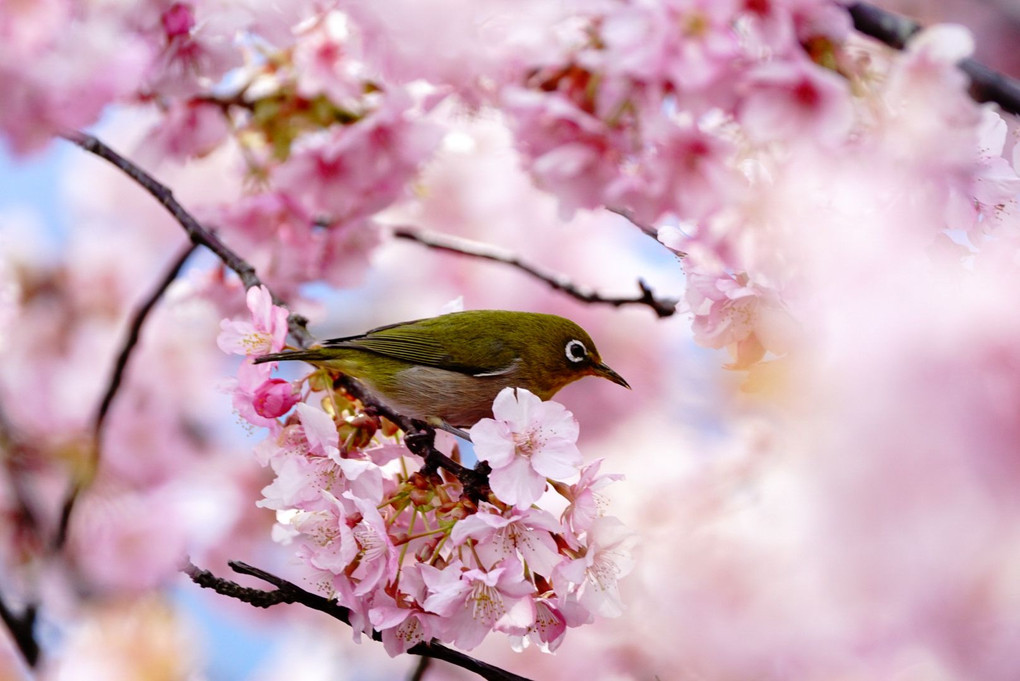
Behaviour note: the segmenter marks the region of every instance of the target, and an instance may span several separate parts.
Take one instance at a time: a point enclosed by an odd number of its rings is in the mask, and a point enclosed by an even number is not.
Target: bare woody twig
[[[103,427],[113,401],[119,390],[131,355],[140,338],[141,330],[150,313],[167,289],[179,274],[185,263],[197,247],[197,243],[192,242],[179,253],[151,293],[136,310],[131,319],[126,337],[114,365],[113,371],[93,422],[93,445],[91,449],[91,459],[87,464],[86,473],[74,481],[64,501],[54,542],[55,548],[59,549],[66,541],[71,516],[78,498],[98,466],[101,453],[101,443]]]
[[[320,595],[309,592],[294,584],[277,576],[241,562],[233,561],[228,564],[237,573],[256,577],[276,587],[272,592],[245,587],[196,567],[190,561],[181,569],[198,585],[255,606],[265,608],[284,603],[295,603],[324,613],[346,624],[351,625],[351,611],[335,602]],[[406,652],[410,654],[444,661],[474,673],[489,681],[529,681],[528,679],[483,662],[434,641],[418,643]],[[381,641],[381,634],[373,630],[368,634],[373,640]]]
[[[9,494],[14,507],[8,512],[6,520],[14,526],[13,532],[30,536],[32,541],[41,542],[42,531],[38,515],[32,505],[31,496],[25,489],[18,470],[18,460],[24,455],[25,445],[8,420],[5,412],[0,404],[0,450],[4,470],[10,486]],[[39,661],[40,651],[34,628],[37,611],[37,604],[33,602],[27,603],[21,613],[17,614],[8,604],[4,597],[0,594],[0,619],[11,635],[12,639],[28,665],[33,668]]]
[[[919,24],[907,18],[900,16],[866,3],[853,3],[848,9],[856,30],[896,49],[903,49],[909,41],[922,28]],[[970,94],[977,102],[992,102],[998,104],[1004,111],[1014,114],[1020,114],[1020,81],[1010,78],[987,67],[971,58],[966,58],[959,63],[959,67],[970,79]]]
[[[435,447],[435,429],[428,424],[410,419],[375,401],[359,382],[345,375],[340,375],[336,380],[339,387],[363,403],[367,411],[383,416],[399,427],[405,434],[405,444],[409,450],[423,459],[425,463],[419,473],[427,477],[433,476],[442,468],[453,474],[463,486],[465,495],[476,503],[487,498],[490,491],[488,480],[488,475],[491,471],[487,463],[480,460],[472,470],[454,461]],[[467,433],[461,435],[470,440]]]
[[[640,221],[634,216],[633,212],[625,208],[610,206],[605,206],[606,210],[625,218],[646,235],[657,241],[658,241],[658,230],[653,226]]]
[[[110,162],[140,184],[163,204],[186,230],[193,242],[210,248],[224,263],[238,274],[246,288],[262,284],[253,267],[230,249],[211,231],[199,224],[174,198],[170,189],[93,136],[75,132],[65,135],[67,139]],[[297,603],[327,613],[343,622],[350,623],[349,611],[332,601],[306,591],[284,580],[242,563],[232,563],[231,567],[239,573],[253,575],[278,587],[276,591],[268,592],[246,588],[197,568],[189,563],[183,570],[199,585],[259,607],[268,607],[281,603]],[[409,433],[423,433],[415,445],[435,470],[441,467],[450,470],[463,479],[486,478],[484,468],[473,471],[458,464],[436,450],[429,435],[431,428],[420,426],[376,403],[358,384],[347,377],[341,377],[341,381],[345,388],[369,407],[388,417]],[[524,678],[480,661],[435,642],[418,644],[407,652],[442,660],[478,674],[491,681],[529,681]],[[308,347],[313,341],[303,317],[291,314],[288,320],[289,330],[301,347]],[[274,295],[274,303],[286,307],[285,303]],[[373,638],[380,640],[379,632],[373,632]]]
[[[424,656],[422,656],[412,672],[412,675],[409,677],[410,681],[423,681],[424,677],[430,666],[432,658]]]
[[[39,646],[34,633],[34,628],[37,611],[35,605],[28,605],[20,615],[14,613],[4,599],[0,596],[0,618],[10,632],[14,641],[29,667],[33,667],[38,663],[40,653]]]
[[[516,254],[484,244],[453,236],[438,234],[406,226],[393,228],[393,233],[395,237],[416,242],[433,249],[479,258],[512,266],[547,284],[554,289],[565,293],[583,302],[611,305],[615,307],[632,304],[649,306],[659,317],[668,317],[676,312],[677,300],[657,297],[643,280],[637,281],[640,291],[639,295],[632,297],[606,297],[593,290],[579,287],[564,276],[545,271],[525,261]]]
[[[192,241],[208,248],[230,269],[238,275],[246,289],[255,286],[264,285],[253,267],[225,244],[213,231],[203,226],[178,202],[169,188],[158,181],[138,166],[118,153],[94,136],[78,131],[63,134],[64,138],[111,163],[131,178],[157,199],[186,231]],[[288,320],[289,331],[302,347],[309,345],[313,340],[307,329],[307,319],[292,312]],[[274,304],[287,307],[282,300],[272,293]]]
[[[246,287],[263,285],[254,268],[222,242],[212,231],[204,227],[174,198],[171,190],[94,136],[76,132],[65,135],[67,139],[108,161],[140,184],[163,204],[188,233],[193,242],[208,247],[229,267],[237,273]],[[487,482],[484,470],[475,471],[459,465],[435,449],[427,435],[431,428],[418,426],[405,418],[386,409],[373,400],[358,384],[347,377],[341,377],[342,384],[349,392],[396,423],[407,433],[422,433],[425,437],[417,453],[423,456],[433,471],[444,468],[454,473],[464,484],[469,493],[478,496],[485,493]],[[303,317],[291,314],[288,320],[290,333],[303,348],[314,342]],[[79,491],[76,485],[64,506],[58,545],[63,542],[69,517]],[[118,363],[125,365],[133,344],[125,348]],[[99,414],[104,415],[109,406],[105,398]],[[276,304],[286,307],[286,303],[273,294],[273,299]],[[112,401],[111,393],[116,391],[115,384],[108,393],[107,398]],[[144,317],[136,320],[140,329]],[[119,384],[119,376],[115,380]]]

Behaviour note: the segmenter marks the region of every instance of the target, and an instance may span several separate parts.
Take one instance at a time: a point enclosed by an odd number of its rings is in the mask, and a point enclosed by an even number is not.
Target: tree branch
[[[406,226],[393,228],[393,235],[398,238],[414,241],[429,248],[501,263],[512,266],[547,284],[554,289],[587,303],[607,304],[616,307],[630,304],[645,305],[649,307],[660,317],[668,317],[676,312],[677,299],[657,298],[643,280],[638,280],[640,294],[633,297],[606,297],[593,290],[577,286],[564,276],[545,271],[523,260],[517,254],[487,245],[454,236],[437,234]]]
[[[426,656],[422,656],[413,671],[408,681],[423,681],[424,677],[430,666],[432,658]]]
[[[478,462],[474,468],[470,469],[454,461],[435,447],[435,429],[426,423],[408,418],[375,401],[359,382],[345,375],[340,375],[335,381],[342,389],[365,405],[368,412],[383,416],[398,426],[405,434],[405,444],[409,450],[423,459],[425,464],[419,473],[427,478],[436,475],[440,467],[453,474],[463,486],[465,495],[475,503],[487,499],[490,492],[488,477],[491,470],[486,462]],[[470,441],[469,435],[461,431],[458,435]]]
[[[211,231],[203,227],[175,199],[170,189],[93,136],[76,132],[65,135],[68,140],[112,163],[157,198],[184,228],[193,242],[207,247],[240,277],[246,288],[263,284],[253,267],[230,249]],[[189,562],[182,570],[197,584],[258,607],[269,607],[281,603],[298,603],[323,612],[349,624],[350,611],[327,599],[303,590],[284,580],[242,563],[231,563],[231,568],[240,573],[255,576],[277,586],[277,590],[270,592],[246,588],[199,569]],[[408,434],[408,446],[421,455],[432,472],[442,468],[452,471],[464,485],[467,494],[483,499],[488,492],[487,467],[482,465],[473,470],[462,466],[434,448],[434,428],[414,422],[371,399],[360,384],[344,375],[337,379],[345,389],[372,410],[389,418]],[[447,661],[493,681],[528,681],[521,677],[479,661],[435,642],[420,644],[410,649],[409,653]],[[121,378],[126,363],[148,311],[155,302],[163,285],[137,314],[128,340],[115,368],[115,374],[98,413],[95,428],[97,436]],[[303,317],[291,314],[288,320],[289,331],[302,348],[314,342]],[[66,536],[66,520],[74,503],[75,493],[65,505],[61,534]],[[172,273],[176,274],[187,255],[183,254]],[[286,307],[284,302],[273,294],[274,304]],[[373,632],[373,638],[380,640],[379,632]],[[168,274],[165,285],[173,278]]]
[[[114,365],[113,371],[93,423],[93,443],[91,451],[91,459],[87,464],[87,472],[74,481],[64,500],[54,542],[54,549],[60,549],[66,541],[70,518],[78,498],[97,469],[101,453],[102,432],[106,417],[122,383],[125,372],[132,353],[140,338],[141,330],[150,313],[167,289],[177,277],[185,263],[197,247],[198,243],[192,242],[179,253],[151,293],[136,310],[131,319],[126,337]]]
[[[37,612],[35,605],[28,605],[20,615],[16,615],[9,607],[4,599],[0,596],[0,618],[10,632],[14,641],[29,667],[35,667],[39,660],[40,650],[33,631]]]
[[[606,206],[605,209],[626,219],[646,235],[658,242],[658,231],[654,226],[646,224],[635,217],[632,211],[624,208],[611,206]]]
[[[228,267],[236,272],[246,287],[264,285],[253,267],[228,247],[210,230],[202,226],[174,197],[172,191],[132,162],[125,158],[94,136],[79,132],[64,134],[66,139],[108,161],[138,183],[157,199],[184,228],[193,242],[205,246],[214,252]],[[442,467],[457,475],[470,495],[488,495],[487,475],[483,466],[473,471],[455,463],[432,446],[433,438],[428,437],[431,427],[417,424],[377,403],[357,382],[343,375],[339,380],[344,389],[375,411],[389,418],[414,439],[415,433],[424,433],[426,438],[418,440],[428,443],[416,452],[423,456],[433,472]],[[291,314],[288,319],[288,330],[302,348],[312,344],[313,339],[306,326],[307,320],[298,315]],[[63,544],[71,511],[79,492],[77,483],[64,505],[57,545]],[[98,433],[116,386],[112,384],[100,408],[96,429]],[[275,304],[286,307],[286,303],[270,292]],[[136,319],[138,328],[132,332],[137,333],[144,321],[144,314],[141,319]],[[643,294],[651,299],[651,292],[642,284]],[[124,371],[119,359],[118,370]],[[126,363],[125,353],[121,358]]]
[[[109,162],[127,175],[157,199],[186,231],[192,241],[209,249],[230,269],[237,273],[246,289],[264,284],[257,275],[254,267],[232,250],[211,230],[204,227],[178,202],[169,188],[158,181],[138,166],[118,153],[94,136],[78,131],[74,131],[62,134],[65,139]],[[307,320],[302,316],[291,313],[288,319],[288,327],[291,334],[303,348],[311,344],[313,340],[307,329]],[[286,308],[285,303],[271,292],[275,304]]]
[[[199,586],[212,589],[218,593],[258,607],[266,608],[283,603],[294,603],[322,612],[350,626],[351,610],[318,594],[309,592],[294,584],[277,576],[239,561],[232,561],[228,564],[235,572],[255,577],[276,587],[272,592],[245,587],[201,569],[188,561],[181,569]],[[474,673],[489,681],[529,681],[528,679],[476,659],[433,640],[427,643],[420,643],[407,650],[410,654],[444,661]],[[381,633],[373,630],[368,634],[374,641],[381,641]]]
[[[907,18],[900,16],[866,3],[853,3],[848,9],[856,30],[896,49],[902,50],[913,36],[922,29],[919,24]],[[971,58],[966,58],[959,63],[959,67],[970,79],[970,96],[978,102],[992,102],[998,104],[1004,111],[1014,114],[1020,114],[1020,81],[1010,78],[987,67]]]

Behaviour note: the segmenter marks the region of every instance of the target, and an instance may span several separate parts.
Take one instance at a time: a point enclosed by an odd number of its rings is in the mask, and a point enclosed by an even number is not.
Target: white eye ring
[[[588,352],[584,344],[577,340],[570,340],[565,347],[565,353],[568,360],[573,363],[578,363],[584,360],[587,356]]]

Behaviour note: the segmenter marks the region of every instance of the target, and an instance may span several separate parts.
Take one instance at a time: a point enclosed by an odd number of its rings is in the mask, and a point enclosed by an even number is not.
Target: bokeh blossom
[[[894,51],[856,32],[847,4],[830,0],[476,0],[340,2],[239,0],[41,1],[4,2],[0,11],[0,138],[13,156],[63,164],[37,208],[17,181],[0,204],[0,598],[12,616],[34,614],[43,663],[29,671],[8,628],[0,636],[0,678],[133,678],[151,671],[189,679],[234,672],[253,681],[411,677],[407,649],[434,638],[529,678],[647,679],[676,673],[698,679],[1012,681],[1016,678],[1020,505],[1016,504],[1020,345],[1015,293],[1020,284],[1020,148],[1016,115],[973,99],[961,58],[1015,65],[1018,36],[1008,3],[888,1],[927,25]],[[500,394],[490,418],[472,428],[473,450],[440,432],[435,445],[455,463],[492,472],[475,480],[429,464],[395,424],[345,392],[333,373],[251,362],[286,343],[288,310],[323,339],[431,314],[458,297],[465,307],[543,310],[579,320],[632,383],[632,393],[575,383],[547,403],[521,389]],[[136,312],[188,237],[134,181],[55,136],[86,127],[170,188],[186,209],[252,266],[266,286],[248,289],[210,253],[196,252],[153,308],[123,360]],[[262,613],[182,581],[183,558],[228,577],[227,560],[245,559],[348,608],[356,646],[315,612]],[[508,266],[434,251],[400,235],[404,225],[486,243],[607,297],[633,290],[636,279],[681,304],[661,321],[644,306],[583,304]],[[240,670],[205,627],[235,625],[237,612],[260,638],[249,669]],[[68,507],[66,543],[55,536]],[[54,204],[68,211],[51,230]],[[392,660],[367,639],[375,631]]]

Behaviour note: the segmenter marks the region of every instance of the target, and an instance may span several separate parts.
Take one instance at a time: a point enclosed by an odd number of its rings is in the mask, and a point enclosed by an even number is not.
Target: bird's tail
[[[254,359],[254,363],[257,364],[274,361],[284,361],[303,360],[307,361],[322,360],[321,350],[291,350],[263,355]]]

